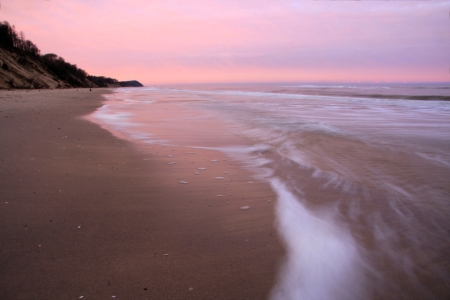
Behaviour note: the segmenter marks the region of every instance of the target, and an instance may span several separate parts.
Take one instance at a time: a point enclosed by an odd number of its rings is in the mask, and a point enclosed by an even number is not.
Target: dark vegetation
[[[21,56],[17,62],[20,64],[25,66],[30,63],[30,59],[33,61],[42,65],[59,80],[67,84],[72,87],[108,87],[131,86],[142,86],[142,84],[136,85],[134,82],[133,85],[127,85],[127,82],[119,82],[118,80],[108,77],[87,75],[88,73],[74,65],[67,62],[61,57],[53,53],[42,55],[39,48],[32,42],[25,39],[23,32],[17,33],[16,29],[7,22],[0,22],[0,47],[7,50],[17,53]],[[5,70],[8,70],[9,66],[4,63],[1,67]]]
[[[90,76],[90,75],[86,77],[91,81],[100,87],[104,87],[112,85],[116,85],[120,83],[116,80],[117,79],[101,76]]]
[[[4,22],[0,23],[0,46],[6,49],[13,49],[15,50],[31,56],[38,57],[40,56],[40,51],[36,45],[30,41],[25,39],[23,32],[17,33],[14,26],[10,26],[8,22]]]
[[[123,81],[119,82],[120,86],[125,87],[142,87],[143,85],[139,82],[135,80],[130,80],[132,81]]]
[[[42,62],[52,73],[56,75],[58,79],[67,83],[74,87],[88,87],[90,86],[86,79],[88,75],[85,71],[79,68],[75,65],[73,65],[67,62],[61,57],[60,57],[55,54],[46,54],[40,57]]]

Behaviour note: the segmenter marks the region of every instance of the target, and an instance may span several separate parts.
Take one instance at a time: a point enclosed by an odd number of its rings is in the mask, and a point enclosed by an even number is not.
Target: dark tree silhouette
[[[86,87],[90,86],[88,82],[86,82],[87,74],[85,71],[79,68],[75,65],[73,65],[67,62],[61,57],[55,54],[51,53],[50,54],[46,54],[42,56],[42,61],[46,67],[50,70],[61,80],[65,81],[73,86],[80,87]]]
[[[95,84],[100,87],[107,87],[111,85],[114,85],[119,83],[116,79],[102,76],[87,76],[88,79]]]
[[[36,45],[30,41],[25,39],[23,32],[17,33],[14,26],[10,26],[8,22],[0,22],[0,47],[7,49],[12,49],[35,57],[40,56],[40,51]]]

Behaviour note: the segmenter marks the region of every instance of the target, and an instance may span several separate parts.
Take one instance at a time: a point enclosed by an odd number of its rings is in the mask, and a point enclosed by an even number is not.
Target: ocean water
[[[367,84],[342,83],[338,84],[263,84],[172,86],[117,89],[91,117],[112,132],[142,143],[176,145],[221,151],[253,171],[255,178],[269,182],[277,196],[275,225],[287,251],[285,261],[278,272],[277,281],[268,298],[276,299],[450,299],[450,84]]]

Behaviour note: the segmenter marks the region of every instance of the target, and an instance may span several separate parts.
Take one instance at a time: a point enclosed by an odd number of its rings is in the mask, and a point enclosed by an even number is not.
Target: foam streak
[[[367,299],[366,292],[364,285],[364,279],[360,256],[357,246],[348,230],[337,224],[330,215],[324,214],[320,216],[309,212],[278,179],[271,179],[271,185],[278,195],[278,201],[276,209],[278,230],[287,248],[287,258],[280,272],[277,284],[272,291],[271,300],[290,299],[319,300],[325,299],[330,300],[337,299]]]

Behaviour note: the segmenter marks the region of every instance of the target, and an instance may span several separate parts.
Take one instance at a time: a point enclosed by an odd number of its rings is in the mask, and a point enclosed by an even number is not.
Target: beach
[[[268,183],[256,180],[234,160],[222,153],[206,149],[189,149],[183,146],[151,145],[132,142],[122,139],[84,118],[101,106],[104,99],[102,95],[112,93],[110,89],[70,89],[66,90],[17,90],[0,92],[0,133],[2,141],[0,155],[0,222],[1,252],[0,292],[3,299],[265,299],[274,285],[276,274],[284,253],[274,225],[274,205],[276,196]]]
[[[450,148],[450,105],[447,85],[443,84],[272,84],[147,86],[142,88],[39,90],[0,91],[0,132],[2,140],[0,166],[1,299],[251,299],[337,299],[447,299],[450,294],[449,280]]]

